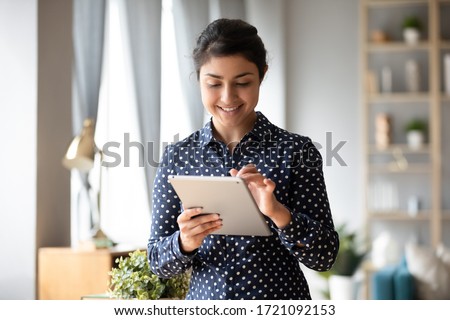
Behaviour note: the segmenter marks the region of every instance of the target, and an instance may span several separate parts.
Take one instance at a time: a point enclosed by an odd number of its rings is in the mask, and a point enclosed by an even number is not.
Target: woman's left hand
[[[291,214],[276,198],[273,192],[274,192],[276,185],[272,180],[266,178],[259,173],[254,165],[251,164],[244,167],[239,170],[233,169],[230,170],[230,174],[234,177],[240,177],[247,185],[261,212],[272,220],[276,224],[278,228],[284,228],[291,220]]]

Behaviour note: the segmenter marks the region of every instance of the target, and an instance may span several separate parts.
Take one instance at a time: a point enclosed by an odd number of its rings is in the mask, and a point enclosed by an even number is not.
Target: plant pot
[[[329,288],[330,296],[331,300],[354,300],[356,296],[355,291],[355,283],[353,277],[349,276],[331,275],[328,280],[329,282]]]
[[[415,45],[419,43],[420,35],[420,31],[414,28],[405,28],[403,31],[403,37],[405,42],[410,45]]]
[[[416,150],[417,150],[423,147],[424,143],[424,134],[422,131],[416,130],[412,130],[407,132],[407,140],[409,148]]]

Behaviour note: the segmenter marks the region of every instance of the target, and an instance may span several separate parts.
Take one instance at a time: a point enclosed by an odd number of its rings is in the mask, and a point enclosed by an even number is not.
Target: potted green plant
[[[170,279],[162,279],[151,272],[145,251],[136,250],[130,253],[128,257],[121,257],[115,260],[119,267],[113,269],[108,273],[111,277],[108,291],[111,298],[120,299],[135,299],[144,300],[148,299],[152,300],[163,299],[184,299],[188,291],[190,276],[189,272],[182,274]]]
[[[408,145],[411,149],[415,149],[415,150],[419,149],[424,146],[423,145],[425,141],[425,137],[427,129],[427,122],[421,119],[414,118],[406,124],[405,129],[407,135],[407,139]]]
[[[353,276],[358,269],[362,261],[366,254],[366,250],[363,249],[356,232],[348,232],[346,225],[343,224],[336,228],[339,235],[339,239],[340,245],[338,254],[335,262],[333,266],[329,271],[320,274],[327,279],[329,292],[324,292],[324,295],[332,299],[354,299],[354,283]]]
[[[422,26],[421,22],[419,18],[415,16],[408,16],[404,18],[403,23],[403,36],[406,43],[409,44],[413,45],[417,44],[420,38],[420,34],[422,27]]]

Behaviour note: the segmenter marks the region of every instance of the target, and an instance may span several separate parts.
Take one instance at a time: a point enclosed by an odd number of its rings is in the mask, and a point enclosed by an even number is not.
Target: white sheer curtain
[[[162,20],[161,61],[161,141],[167,143],[184,137],[191,133],[201,124],[203,117],[201,101],[196,88],[195,76],[190,80],[190,73],[193,69],[189,60],[189,56],[188,49],[180,49],[188,46],[188,39],[185,40],[186,46],[177,42],[175,25],[174,6],[173,0],[163,0]],[[187,67],[187,71],[183,72],[178,59],[179,51],[183,51],[186,59],[183,71]],[[183,90],[184,81],[190,81],[187,88]],[[187,99],[185,93],[192,93],[188,95],[193,97],[191,100]],[[195,117],[194,114],[197,115],[197,121],[194,121]],[[200,124],[198,120],[200,116]]]
[[[146,188],[148,200],[150,207],[152,202],[151,192],[153,181],[157,168],[156,164],[159,160],[160,156],[159,152],[161,113],[161,37],[162,0],[126,0],[127,20],[132,60],[134,81],[134,89],[136,97],[139,125],[139,130],[141,138],[140,142],[147,148],[143,158],[145,166],[146,180]]]
[[[139,143],[142,142],[138,115],[135,79],[133,73],[133,68],[125,0],[109,0],[108,4],[103,73],[99,112],[95,138],[98,146],[103,146],[108,142],[120,143],[120,147],[108,149],[120,157],[120,163],[109,168],[102,167],[101,211],[102,219],[102,228],[111,239],[118,243],[145,247],[148,237],[150,221],[148,195],[148,185],[146,179],[144,167],[142,163],[144,148],[139,147]],[[115,162],[112,158],[105,157],[106,163]]]

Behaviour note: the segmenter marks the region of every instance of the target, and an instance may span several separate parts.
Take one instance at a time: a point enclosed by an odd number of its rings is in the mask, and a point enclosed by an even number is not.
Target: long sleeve
[[[180,206],[180,202],[174,190],[168,181],[168,176],[174,173],[173,166],[173,149],[169,146],[165,151],[154,181],[153,194],[153,203],[151,233],[148,245],[148,258],[150,267],[153,272],[160,277],[165,278],[169,278],[182,273],[191,267],[193,256],[184,255],[180,250],[178,225],[176,220],[181,211]]]
[[[277,229],[280,238],[282,242],[298,260],[306,266],[317,271],[325,271],[331,268],[336,258],[339,247],[339,240],[338,235],[334,228],[327,195],[322,169],[322,159],[319,152],[309,138],[308,141],[303,145],[294,162],[291,171],[290,198],[285,201],[285,205],[291,213],[292,219],[289,225],[281,229]]]

